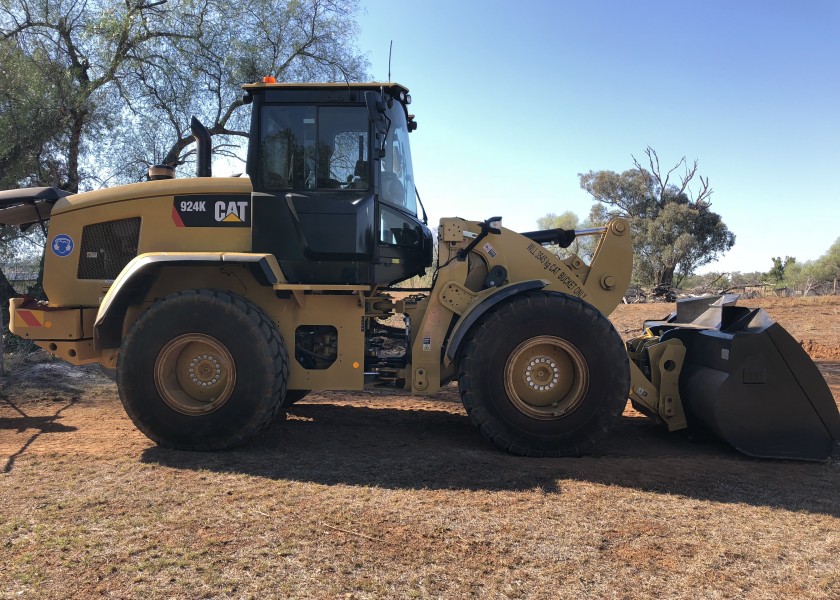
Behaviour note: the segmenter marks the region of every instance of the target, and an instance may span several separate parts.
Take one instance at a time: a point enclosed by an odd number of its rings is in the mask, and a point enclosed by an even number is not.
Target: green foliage
[[[738,288],[756,286],[763,286],[766,278],[766,274],[758,271],[745,273],[737,271],[728,273],[714,271],[699,275],[697,274],[685,277],[681,283],[680,288],[684,290],[690,290],[694,292],[711,293],[723,293]]]
[[[61,65],[50,61],[49,56],[39,50],[27,56],[12,40],[0,39],[0,123],[0,190],[25,185],[52,185],[59,182],[59,168],[54,157],[50,159],[52,152],[61,144],[61,134],[66,123],[63,107],[64,100],[59,92],[62,81],[66,79],[66,72]]]
[[[835,280],[840,279],[840,237],[830,247],[827,252],[816,261],[816,268],[818,276],[826,280]]]
[[[0,89],[0,133],[9,134],[0,150],[0,161],[28,166],[6,170],[3,184],[45,182],[73,192],[109,184],[141,180],[150,164],[164,162],[178,167],[192,159],[189,117],[197,114],[216,138],[216,153],[231,155],[248,133],[240,86],[270,73],[285,81],[342,81],[364,77],[367,63],[355,47],[357,0],[241,0],[237,2],[178,0],[163,2],[119,2],[60,0],[3,0],[0,4],[0,74],[4,75]],[[31,175],[44,170],[49,177]]]
[[[724,290],[730,288],[732,280],[729,273],[713,272],[710,272],[700,275],[695,274],[685,277],[681,283],[681,288],[687,290],[699,290],[705,292],[715,292]]]
[[[789,266],[794,264],[796,261],[795,257],[786,256],[784,260],[780,257],[772,257],[773,266],[767,274],[767,277],[772,281],[776,283],[781,283],[785,278],[785,272]]]
[[[731,287],[744,286],[753,286],[762,285],[764,281],[764,274],[758,271],[744,273],[736,272],[731,273],[729,277]]]
[[[807,296],[812,293],[831,293],[839,290],[837,280],[840,280],[840,239],[839,237],[821,257],[813,261],[798,262],[788,255],[783,261],[780,257],[772,257],[773,266],[764,277],[779,288],[788,288]]]
[[[656,151],[646,148],[650,169],[643,168],[634,157],[635,168],[623,172],[601,171],[579,174],[581,187],[599,203],[591,207],[590,220],[594,223],[603,223],[615,216],[627,218],[630,222],[634,238],[634,281],[644,285],[678,286],[685,277],[691,275],[697,268],[709,263],[734,245],[735,237],[728,229],[718,214],[710,210],[710,197],[712,192],[707,179],[697,176],[701,186],[695,195],[689,186],[697,174],[697,162],[689,167],[684,158],[668,171],[663,174]],[[671,182],[671,176],[681,167],[685,168],[675,184]]]
[[[777,284],[779,287],[790,288],[807,296],[813,289],[821,284],[821,280],[818,276],[815,261],[808,261],[803,263],[792,263],[785,268],[784,278]]]
[[[587,222],[582,223],[577,215],[570,211],[566,211],[561,214],[549,213],[537,219],[537,225],[539,230],[544,230],[560,228],[568,230],[573,230],[591,227],[591,224]],[[550,251],[565,259],[573,255],[579,256],[587,260],[591,260],[594,250],[595,237],[580,237],[575,239],[568,248],[561,248],[555,245],[548,247]]]
[[[567,211],[559,215],[553,213],[549,213],[544,216],[537,219],[537,225],[540,230],[554,229],[556,228],[571,229],[575,229],[580,226],[579,219],[576,214],[570,211]]]

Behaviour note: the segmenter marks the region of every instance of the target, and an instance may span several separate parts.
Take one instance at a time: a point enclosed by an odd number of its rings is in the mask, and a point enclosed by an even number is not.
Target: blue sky
[[[620,171],[633,167],[631,155],[643,160],[645,146],[653,146],[664,164],[676,163],[682,156],[699,161],[699,172],[711,180],[713,208],[736,235],[736,245],[722,259],[700,271],[768,271],[774,255],[792,255],[800,261],[818,259],[840,235],[840,15],[840,1],[763,2],[707,0],[702,2],[660,1],[440,1],[361,0],[359,48],[368,53],[374,79],[387,80],[389,41],[394,43],[390,78],[410,87],[419,127],[411,136],[415,174],[431,223],[446,215],[480,219],[502,214],[506,226],[521,231],[535,229],[538,216],[571,210],[584,219],[593,201],[580,188],[577,173],[605,169]]]

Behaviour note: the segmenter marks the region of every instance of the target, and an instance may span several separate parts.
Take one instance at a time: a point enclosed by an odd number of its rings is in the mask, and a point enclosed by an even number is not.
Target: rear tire
[[[161,446],[190,450],[220,450],[242,445],[274,419],[285,393],[289,370],[288,354],[283,339],[273,322],[254,304],[236,295],[217,290],[190,290],[173,294],[158,301],[137,319],[124,339],[118,356],[117,379],[120,396],[128,416],[141,431]]]
[[[555,293],[536,292],[517,296],[493,310],[475,325],[460,356],[458,380],[462,401],[471,419],[485,437],[501,448],[513,454],[533,456],[576,456],[591,447],[608,432],[621,414],[626,404],[630,387],[629,363],[623,342],[608,319],[591,306],[575,298]]]

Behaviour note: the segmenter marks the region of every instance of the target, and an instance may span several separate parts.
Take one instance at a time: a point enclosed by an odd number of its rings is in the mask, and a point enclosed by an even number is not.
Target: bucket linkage
[[[627,342],[632,374],[630,398],[635,408],[665,424],[671,431],[694,426],[709,430],[743,453],[759,457],[810,460],[826,460],[840,441],[840,413],[829,388],[815,364],[792,336],[762,309],[736,306],[737,295],[722,295],[677,301],[677,311],[661,321],[645,321],[645,334]]]

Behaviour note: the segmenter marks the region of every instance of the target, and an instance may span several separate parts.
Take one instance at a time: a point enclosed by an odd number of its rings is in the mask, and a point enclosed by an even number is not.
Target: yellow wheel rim
[[[530,417],[543,420],[552,420],[562,418],[576,409],[582,402],[589,388],[589,372],[587,363],[580,351],[572,344],[564,339],[552,336],[539,336],[522,342],[510,355],[506,363],[504,376],[505,390],[513,405],[521,412]]]
[[[178,336],[166,344],[159,354],[155,364],[154,378],[156,387],[165,403],[178,412],[186,415],[195,416],[211,413],[225,404],[232,394],[236,379],[235,365],[232,356],[223,344],[209,335],[192,333]]]

